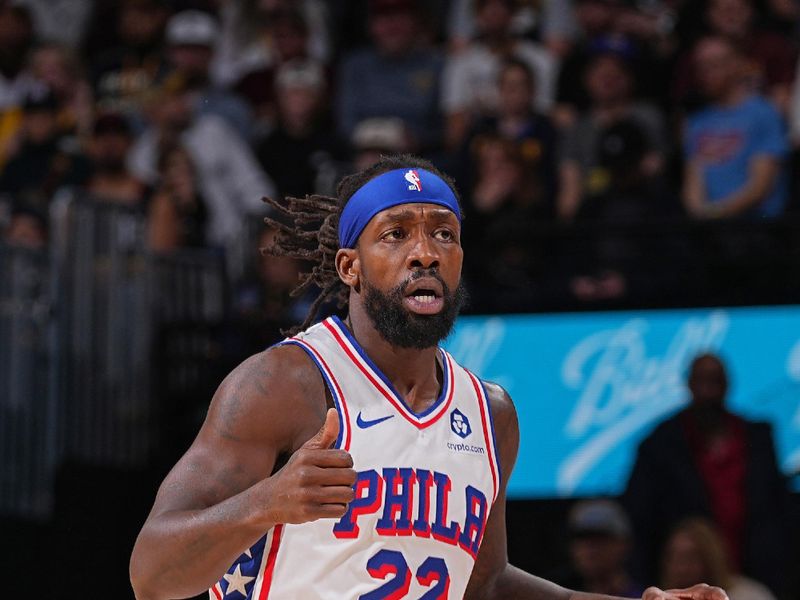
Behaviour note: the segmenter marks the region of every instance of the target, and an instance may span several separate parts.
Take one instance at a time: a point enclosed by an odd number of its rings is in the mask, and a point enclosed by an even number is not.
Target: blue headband
[[[412,203],[428,203],[437,204],[449,209],[461,220],[459,205],[454,193],[447,183],[431,172],[420,169],[397,169],[382,174],[369,181],[350,197],[340,217],[338,231],[340,248],[354,248],[359,237],[370,220],[381,211],[401,204]]]

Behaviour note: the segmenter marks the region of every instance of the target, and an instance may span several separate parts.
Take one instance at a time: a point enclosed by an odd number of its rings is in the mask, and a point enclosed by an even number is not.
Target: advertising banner
[[[708,351],[720,354],[731,377],[727,406],[744,417],[772,422],[780,464],[788,475],[800,472],[800,306],[737,308],[461,317],[445,346],[459,362],[483,378],[503,385],[513,398],[520,421],[521,438],[519,457],[509,487],[509,497],[533,498],[615,494],[623,492],[639,442],[656,425],[688,402],[686,379],[688,365],[697,354]]]

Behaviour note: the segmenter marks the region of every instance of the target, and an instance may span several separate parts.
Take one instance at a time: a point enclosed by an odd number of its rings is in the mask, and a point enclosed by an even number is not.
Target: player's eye
[[[455,234],[452,230],[448,229],[438,229],[434,234],[437,239],[448,242],[456,240]]]
[[[382,239],[391,241],[392,240],[398,240],[403,239],[404,235],[403,230],[399,228],[395,228],[384,233]]]

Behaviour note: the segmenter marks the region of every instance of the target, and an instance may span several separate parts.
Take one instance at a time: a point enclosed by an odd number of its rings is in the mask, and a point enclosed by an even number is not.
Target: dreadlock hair
[[[298,259],[311,264],[311,270],[300,274],[300,284],[290,293],[290,297],[299,297],[313,285],[321,290],[312,304],[304,321],[291,329],[282,331],[282,335],[294,335],[314,323],[321,308],[328,302],[335,302],[338,309],[343,309],[348,305],[349,289],[341,280],[336,269],[335,258],[339,249],[338,226],[341,213],[351,196],[369,181],[385,172],[405,168],[423,169],[433,173],[445,181],[455,194],[461,211],[461,203],[454,181],[425,159],[409,154],[383,156],[374,164],[356,173],[344,177],[337,186],[336,197],[314,194],[303,198],[287,197],[280,201],[269,198],[263,200],[277,212],[273,217],[265,217],[265,223],[278,230],[272,246],[261,249],[262,253]]]

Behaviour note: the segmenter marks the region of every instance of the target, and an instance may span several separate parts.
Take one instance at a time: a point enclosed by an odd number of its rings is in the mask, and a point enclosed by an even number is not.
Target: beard
[[[383,339],[393,346],[403,348],[423,349],[435,346],[450,334],[458,314],[467,299],[467,292],[461,281],[454,291],[449,288],[438,273],[430,270],[421,270],[416,272],[404,282],[386,293],[382,292],[363,281],[362,285],[365,296],[365,309],[370,319]],[[406,290],[411,283],[424,276],[433,277],[441,283],[443,291],[443,308],[439,313],[432,315],[418,315],[406,309],[403,303]]]

